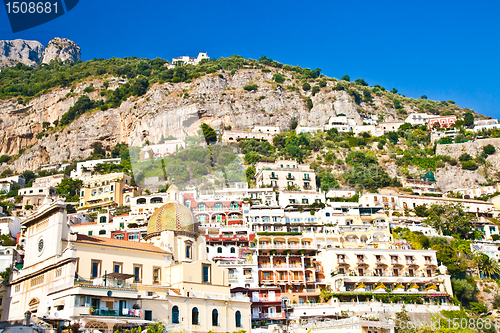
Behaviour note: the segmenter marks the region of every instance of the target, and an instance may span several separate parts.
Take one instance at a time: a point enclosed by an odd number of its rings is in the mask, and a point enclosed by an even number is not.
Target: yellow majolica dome
[[[197,232],[197,227],[195,224],[194,217],[190,209],[178,202],[172,201],[174,202],[169,202],[157,209],[150,218],[148,224],[147,235],[168,230],[177,231],[182,231]]]

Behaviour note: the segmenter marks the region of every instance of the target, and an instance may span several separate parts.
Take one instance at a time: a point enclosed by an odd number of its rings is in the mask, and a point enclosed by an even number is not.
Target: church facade
[[[13,273],[7,297],[7,320],[20,321],[27,317],[34,317],[54,325],[63,322],[80,322],[83,327],[105,333],[159,321],[165,324],[168,330],[195,332],[230,332],[251,329],[250,303],[248,297],[231,297],[228,279],[228,271],[207,260],[205,238],[199,234],[191,211],[178,201],[178,189],[174,185],[168,191],[170,200],[153,214],[149,221],[146,242],[131,242],[122,240],[75,234],[68,225],[64,201],[45,202],[38,211],[23,222],[26,236],[25,263],[23,269]]]

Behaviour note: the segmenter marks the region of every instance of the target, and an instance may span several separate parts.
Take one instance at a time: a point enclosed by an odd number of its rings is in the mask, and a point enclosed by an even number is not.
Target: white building
[[[477,240],[473,242],[475,243],[471,243],[470,247],[472,252],[479,252],[483,253],[487,255],[491,258],[495,259],[500,262],[500,243],[496,242],[488,241],[477,241]]]
[[[178,151],[185,148],[185,142],[182,140],[168,140],[163,143],[154,145],[149,145],[142,147],[140,153],[140,157],[141,161],[147,160],[151,158],[165,157],[169,155],[174,154]]]
[[[431,131],[430,138],[431,142],[434,142],[443,138],[450,138],[453,142],[459,133],[459,131],[455,129],[451,129],[453,130],[439,131],[435,130]]]
[[[197,57],[197,58],[187,56],[183,56],[174,58],[172,58],[172,65],[176,66],[175,65],[180,62],[180,63],[188,65],[198,65],[201,61],[201,60],[205,59],[209,60],[211,58],[204,52],[200,52]]]
[[[17,234],[21,232],[21,224],[20,226],[21,221],[18,217],[8,216],[4,217],[0,217],[0,233],[1,235],[8,234],[15,238]]]
[[[279,200],[279,204],[282,208],[286,208],[287,206],[302,205],[310,205],[314,203],[321,203],[326,204],[326,199],[325,194],[313,191],[299,191],[301,192],[293,191],[280,191],[278,196]]]
[[[304,133],[314,133],[323,131],[323,128],[319,127],[314,127],[298,126],[295,130],[297,134]]]
[[[42,171],[49,171],[47,172],[54,171],[59,172],[64,171],[66,167],[71,165],[71,163],[53,163],[55,164],[50,164],[42,165],[41,168]]]
[[[356,196],[356,192],[355,190],[347,189],[332,189],[331,191],[330,189],[326,195],[326,198],[352,198],[355,194]]]
[[[23,175],[17,175],[15,176],[6,177],[1,179],[0,180],[0,193],[8,193],[12,189],[14,185],[16,185],[22,188],[26,185],[25,179]]]
[[[13,263],[15,263],[15,257],[19,257],[19,255],[16,256],[17,252],[16,250],[16,246],[1,246],[0,249],[0,272],[4,272],[7,268],[12,268]]]
[[[438,115],[430,115],[423,113],[412,113],[405,119],[405,123],[409,123],[413,126],[427,125],[429,119],[439,117]]]
[[[448,194],[452,192],[454,193],[458,193],[462,194],[463,198],[466,199],[472,199],[483,196],[484,195],[489,195],[493,194],[498,191],[498,186],[494,185],[490,186],[485,186],[477,188],[467,189],[456,189],[446,193]]]
[[[311,169],[309,165],[303,164],[299,164],[298,162],[291,160],[279,160],[274,163],[266,163],[260,162],[256,164],[256,174],[255,176],[257,187],[268,186],[278,188],[280,191],[288,188],[297,187],[301,190],[312,191],[316,191],[316,176],[314,170]]]
[[[276,134],[280,133],[280,129],[279,126],[269,126],[261,125],[257,125],[253,127],[251,131],[255,133],[267,133]]]
[[[352,130],[355,135],[359,135],[364,132],[368,133],[372,136],[382,136],[384,133],[384,131],[378,127],[374,125],[357,125],[352,128]]]
[[[56,187],[61,183],[63,179],[65,179],[69,178],[67,175],[63,174],[56,174],[54,175],[37,178],[33,181],[33,187]]]
[[[91,171],[93,171],[93,168],[98,164],[105,164],[109,163],[118,164],[121,162],[121,158],[110,158],[112,159],[107,159],[91,160],[77,163],[77,165],[76,170],[72,170],[70,174],[71,178],[85,179],[91,177]]]
[[[343,132],[350,132],[354,129],[352,128],[357,125],[356,121],[353,119],[346,116],[338,116],[334,117],[331,117],[329,120],[328,125],[325,126],[325,130],[328,130],[334,128],[338,130],[336,131]]]
[[[382,133],[387,133],[392,131],[396,131],[398,130],[400,126],[404,124],[404,122],[383,122],[377,125],[378,128],[384,132]]]
[[[476,132],[483,130],[498,129],[500,128],[500,125],[497,119],[487,119],[485,120],[475,120],[474,122],[474,126],[473,131]]]

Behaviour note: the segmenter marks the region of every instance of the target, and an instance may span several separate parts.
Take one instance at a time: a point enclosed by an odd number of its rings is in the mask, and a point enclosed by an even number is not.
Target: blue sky
[[[454,100],[459,105],[493,117],[500,117],[499,41],[500,25],[500,1],[473,2],[469,1],[339,1],[252,1],[179,1],[81,0],[75,8],[58,19],[37,27],[15,34],[11,32],[5,9],[0,8],[0,39],[23,39],[38,40],[44,44],[54,37],[67,37],[81,46],[83,59],[135,56],[150,58],[159,57],[169,59],[182,55],[196,56],[201,50],[216,58],[236,54],[257,60],[262,54],[286,64],[322,69],[323,74],[339,78],[347,73],[352,79],[363,78],[371,85],[379,84],[389,89],[394,87],[404,95],[417,98],[423,95],[435,100]]]

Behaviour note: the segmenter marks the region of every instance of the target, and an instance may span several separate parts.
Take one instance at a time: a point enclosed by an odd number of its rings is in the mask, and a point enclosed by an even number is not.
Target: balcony
[[[286,178],[288,180],[293,180],[296,178],[292,175],[287,175]]]
[[[253,278],[253,276],[251,275],[245,275],[245,280],[252,280]]]
[[[278,175],[274,174],[272,174],[268,177],[271,179],[276,179],[277,180],[278,179]]]
[[[338,258],[337,261],[338,264],[347,264],[347,261],[346,260],[342,258]]]
[[[91,311],[90,312],[90,307],[89,309],[89,314],[81,314],[81,316],[98,316],[125,317],[129,317],[142,318],[142,310],[126,309],[122,309],[121,311],[117,310],[99,309],[95,309]]]
[[[74,287],[81,287],[99,289],[124,290],[125,291],[137,291],[137,285],[135,284],[127,283],[123,280],[116,280],[109,278],[106,282],[102,279],[98,279],[91,281],[84,280],[80,279],[74,279]]]

